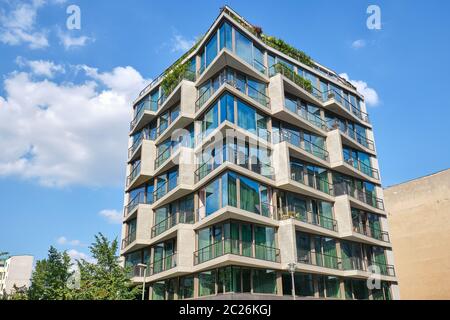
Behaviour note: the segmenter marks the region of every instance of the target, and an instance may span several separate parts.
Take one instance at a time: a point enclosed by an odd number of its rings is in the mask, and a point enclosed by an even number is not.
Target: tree
[[[119,262],[119,258],[116,254],[118,250],[118,243],[117,239],[110,242],[101,232],[95,236],[95,241],[89,248],[92,256],[97,262],[89,262],[84,259],[79,260],[78,263],[81,278],[80,287],[77,291],[76,296],[77,299],[97,300],[128,300],[135,299],[139,291],[139,287],[133,287],[128,275],[128,270],[120,266]]]
[[[48,257],[49,258],[37,261],[35,269],[32,275],[30,288],[28,292],[29,298],[33,300],[65,300],[73,298],[73,290],[68,287],[68,279],[72,276],[73,272],[71,269],[72,264],[69,255],[65,252],[58,252],[57,249],[51,246],[48,253]]]

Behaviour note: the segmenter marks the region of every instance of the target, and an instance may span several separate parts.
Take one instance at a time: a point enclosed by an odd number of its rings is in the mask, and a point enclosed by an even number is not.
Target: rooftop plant
[[[161,83],[161,87],[163,91],[165,96],[168,96],[173,90],[179,84],[182,79],[187,78],[194,81],[195,75],[190,69],[190,61],[188,61],[184,63],[179,63],[176,65],[172,66],[166,74],[164,78]]]
[[[306,79],[292,71],[289,67],[282,63],[278,63],[273,66],[275,70],[276,73],[280,73],[286,76],[307,91],[311,93],[313,92],[313,86],[310,80]]]

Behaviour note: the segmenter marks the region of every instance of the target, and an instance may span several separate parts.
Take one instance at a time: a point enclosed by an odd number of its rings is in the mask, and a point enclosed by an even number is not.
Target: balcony
[[[228,148],[224,148],[224,152],[227,151],[224,158],[223,154],[219,154],[215,156],[210,156],[210,158],[201,164],[196,170],[194,174],[195,176],[195,183],[200,181],[210,173],[216,169],[224,163],[229,163],[234,164],[270,179],[274,180],[274,168],[268,164],[260,163],[251,163],[248,156]]]
[[[155,191],[154,190],[153,197],[155,202],[159,200],[165,196],[169,192],[177,187],[179,182],[179,178],[178,175],[176,175],[166,180],[160,185],[159,185]]]
[[[362,202],[374,208],[384,211],[384,203],[382,199],[376,197],[375,193],[361,190],[352,186],[346,181],[334,184],[335,196],[346,195],[350,196],[352,198]],[[365,208],[360,208],[363,209]]]
[[[366,272],[371,274],[375,271],[384,276],[395,277],[395,271],[394,266],[364,259],[359,257],[346,257],[342,258],[337,256],[319,253],[319,252],[306,251],[301,253],[298,257],[298,263],[311,265],[330,269],[346,271],[359,271]]]
[[[326,92],[322,92],[322,99],[324,102],[330,109],[338,114],[344,115],[349,114],[358,119],[368,124],[370,123],[368,114],[362,111],[357,107],[352,104],[349,100],[344,97],[338,92],[335,90],[330,90]]]
[[[361,173],[374,179],[379,180],[379,174],[378,170],[373,168],[369,165],[356,158],[352,158],[350,154],[344,150],[344,162]]]
[[[218,84],[214,83],[214,86],[211,86],[203,92],[200,95],[195,104],[195,111],[198,112],[207,101],[218,91],[225,85],[228,85],[249,97],[253,100],[266,108],[270,108],[270,98],[264,93],[258,90],[246,82],[245,81],[244,88],[239,87],[238,82],[232,76],[231,78],[226,75],[221,74],[218,80]]]
[[[353,224],[353,230],[358,233],[368,237],[371,238],[388,243],[390,243],[390,238],[388,232],[382,231],[382,230],[366,224],[360,223],[358,224]]]
[[[313,127],[321,130],[325,132],[329,130],[328,129],[326,122],[319,116],[307,110],[306,109],[305,107],[298,103],[294,103],[296,104],[289,105],[285,105],[285,108],[291,112],[297,115],[309,124],[313,126]],[[308,129],[310,128],[309,126]]]
[[[136,165],[133,166],[131,172],[127,177],[127,187],[128,189],[135,180],[136,180],[140,173],[141,169],[141,161],[139,160]]]
[[[163,151],[159,152],[157,157],[155,160],[154,168],[156,170],[164,163],[174,154],[179,150],[180,144],[171,142],[171,144],[166,148]]]
[[[156,113],[158,109],[158,101],[147,100],[143,100],[136,109],[135,114],[132,121],[130,123],[130,131],[133,131],[139,128],[137,126],[145,116],[149,118],[148,120],[150,120]],[[144,121],[147,122],[149,121]]]
[[[142,132],[136,140],[134,140],[131,146],[128,150],[128,158],[130,162],[132,160],[136,157],[133,157],[138,149],[142,146],[142,142],[145,140],[151,140],[151,138],[149,133],[147,130],[143,130]]]
[[[330,126],[329,124],[329,129],[332,130],[338,129],[345,137],[349,139],[356,144],[356,147],[362,147],[371,151],[374,152],[375,150],[374,142],[366,137],[355,131],[353,131],[349,130],[348,126],[345,126],[345,128],[342,128],[337,121],[333,121],[333,122]]]
[[[168,216],[167,218],[154,225],[151,230],[151,237],[153,238],[172,228],[178,224],[182,223],[183,224],[193,224],[194,222],[194,211],[185,211],[183,212],[177,212]]]
[[[290,167],[291,175],[291,179],[302,184],[327,194],[328,195],[334,195],[333,184],[328,182],[328,181],[317,175],[307,171],[306,169],[302,170],[299,170],[298,167],[291,164]]]
[[[152,196],[148,197],[149,196],[146,196],[145,192],[139,192],[132,198],[124,208],[124,218],[128,217],[135,209],[140,204],[151,204],[153,201]]]
[[[329,155],[328,151],[321,147],[316,145],[309,141],[305,140],[298,134],[294,132],[285,130],[281,130],[276,134],[274,136],[274,143],[280,143],[285,141],[294,146],[299,148],[315,157],[319,158],[324,161],[329,161]]]
[[[267,261],[280,263],[280,249],[269,247],[264,245],[256,244],[253,242],[248,242],[232,239],[224,239],[194,252],[194,266],[227,254],[231,254],[246,257]]]
[[[162,272],[165,271],[175,268],[177,265],[177,253],[172,253],[174,254],[169,255],[162,259],[155,261],[147,266],[145,273],[146,278]],[[130,277],[143,277],[143,273],[142,269],[136,266],[131,270]]]
[[[292,218],[305,223],[327,229],[331,231],[338,232],[338,225],[337,220],[319,214],[315,214],[310,211],[305,211],[305,208],[289,205],[278,209],[280,219],[288,219]]]
[[[136,231],[134,231],[132,232],[127,234],[122,240],[122,244],[121,249],[123,249],[127,247],[129,245],[136,240]]]

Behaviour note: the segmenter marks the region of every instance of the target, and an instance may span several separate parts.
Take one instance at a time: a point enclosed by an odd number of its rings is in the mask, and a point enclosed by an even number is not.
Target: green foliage
[[[128,275],[128,271],[119,265],[119,258],[116,254],[118,247],[117,239],[110,242],[103,234],[99,233],[95,238],[95,242],[89,247],[93,258],[96,260],[96,263],[91,263],[84,260],[78,261],[78,265],[81,277],[80,288],[76,290],[76,299],[91,300],[128,300],[135,299],[139,291],[139,287],[132,287]]]
[[[227,14],[231,16],[236,22],[253,34],[259,38],[265,43],[269,46],[297,60],[302,63],[311,67],[315,66],[312,60],[306,53],[291,46],[281,39],[271,36],[263,34],[262,30],[260,27],[252,25],[246,22],[237,16],[231,11],[227,10]]]
[[[192,72],[189,70],[190,66],[190,61],[180,64],[175,65],[168,70],[164,78],[161,83],[161,87],[166,97],[170,94],[181,81],[183,78],[191,76],[192,78]]]
[[[310,80],[306,79],[292,71],[289,67],[282,63],[278,63],[273,66],[275,70],[276,73],[280,73],[284,75],[307,91],[311,93],[313,92],[313,86]]]
[[[28,292],[29,298],[33,300],[65,300],[73,298],[72,291],[67,285],[67,281],[71,277],[73,273],[70,269],[72,265],[70,258],[66,252],[59,253],[52,245],[49,250],[47,259],[37,261],[35,269],[32,275],[30,288]]]
[[[275,49],[297,60],[302,63],[311,67],[314,67],[314,64],[310,57],[304,52],[293,47],[281,39],[272,36],[268,36],[261,33],[261,38],[263,42]]]

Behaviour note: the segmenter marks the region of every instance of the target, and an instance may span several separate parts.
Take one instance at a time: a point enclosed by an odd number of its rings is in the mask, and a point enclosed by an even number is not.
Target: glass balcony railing
[[[164,151],[159,152],[157,157],[155,160],[155,170],[157,169],[168,159],[179,150],[180,145],[177,143],[171,143],[168,147],[163,150]]]
[[[338,121],[334,120],[330,120],[332,121],[329,121],[327,126],[329,130],[333,130],[337,129],[347,137],[359,144],[370,150],[374,151],[375,150],[374,143],[372,140],[362,135],[356,131],[354,131],[350,130],[348,126],[344,128],[340,126]]]
[[[375,169],[368,165],[368,164],[364,163],[358,159],[352,158],[349,153],[344,150],[344,161],[351,166],[360,172],[375,179],[379,180],[379,175],[378,170]]]
[[[306,170],[302,170],[298,167],[292,164],[291,164],[290,168],[291,172],[291,179],[295,181],[325,193],[329,195],[333,195],[334,193],[333,188],[333,184],[328,182],[329,181],[317,175]]]
[[[225,156],[223,154],[219,154],[215,156],[211,156],[205,161],[199,165],[194,174],[196,183],[198,182],[221,165],[226,162],[238,165],[243,168],[250,170],[265,177],[274,180],[274,169],[270,164],[260,162],[252,163],[251,162],[249,157],[232,149],[225,148],[224,151],[226,153]]]
[[[335,195],[338,196],[346,194],[355,199],[365,203],[377,209],[384,210],[384,203],[382,199],[376,197],[376,194],[373,192],[368,192],[351,186],[348,182],[344,181],[343,182],[335,183],[334,184]]]
[[[270,108],[270,98],[264,93],[255,88],[247,83],[244,84],[245,88],[241,88],[238,84],[234,76],[224,75],[226,76],[219,76],[218,83],[214,83],[214,86],[209,86],[209,88],[202,92],[196,102],[196,112],[205,104],[208,99],[224,85],[227,84],[238,90],[265,107]]]
[[[286,219],[293,218],[306,223],[324,228],[333,231],[338,232],[338,225],[337,220],[323,215],[317,214],[312,213],[314,212],[308,211],[302,207],[290,205],[278,209],[279,211],[279,215],[280,219]]]
[[[145,269],[145,276],[148,277],[159,273],[165,271],[169,270],[177,266],[177,253],[173,253],[161,259],[157,260],[150,264],[143,270],[143,268],[136,266],[133,267],[130,274],[130,277],[143,277]]]
[[[350,101],[344,97],[336,90],[321,91],[315,87],[310,81],[304,78],[296,73],[290,68],[282,63],[278,63],[269,68],[269,76],[271,77],[277,74],[281,74],[315,97],[317,99],[323,102],[326,102],[334,98],[336,102],[355,116],[366,123],[370,123],[368,114],[361,110]]]
[[[324,148],[304,139],[298,134],[294,132],[285,130],[280,130],[274,136],[274,143],[280,143],[285,141],[294,146],[299,147],[303,150],[323,160],[328,161],[329,157],[328,151]]]
[[[140,173],[141,169],[141,162],[139,161],[132,169],[131,173],[130,174],[127,178],[127,186],[128,188],[131,184],[136,178]]]
[[[153,226],[151,230],[151,234],[152,238],[157,236],[164,232],[181,223],[186,224],[193,224],[194,222],[194,211],[193,210],[189,211],[177,212],[170,215],[165,219],[159,222]]]
[[[382,231],[381,229],[368,225],[369,224],[357,223],[358,224],[353,223],[353,230],[358,233],[377,240],[383,241],[389,243],[390,241],[389,235],[388,232]]]
[[[143,130],[141,134],[133,141],[132,145],[128,150],[128,158],[131,158],[135,151],[137,150],[144,140],[150,140],[150,136],[148,131],[147,130]]]
[[[126,248],[129,245],[134,241],[136,240],[136,231],[134,230],[126,235],[124,239],[122,239],[122,249]]]
[[[367,123],[370,123],[368,114],[364,112],[357,107],[353,105],[353,103],[346,98],[341,95],[340,93],[335,90],[330,90],[322,93],[322,100],[327,101],[333,99],[341,106],[358,118],[363,121]]]
[[[154,201],[152,201],[152,196],[148,197],[149,196],[146,196],[145,192],[139,192],[131,199],[125,207],[124,210],[124,217],[128,216],[139,204],[150,204]]]
[[[253,208],[247,209],[241,208],[242,210],[269,218],[276,218],[275,213],[276,213],[275,208],[274,206],[268,203],[264,202],[259,202],[254,204]],[[202,206],[196,210],[196,222],[199,222],[218,211],[219,209],[209,212],[205,206]],[[228,206],[238,208],[235,204],[228,204]]]
[[[225,239],[220,241],[219,241],[200,249],[194,252],[194,265],[196,265],[216,258],[227,254],[231,254],[274,262],[280,262],[280,249],[271,247],[260,244],[233,239]]]
[[[297,103],[294,104],[290,105],[286,105],[285,108],[301,117],[303,119],[310,123],[316,127],[325,131],[329,131],[325,121],[319,116],[315,114],[310,112],[303,106]]]
[[[172,177],[165,181],[157,187],[153,194],[154,201],[156,201],[160,199],[165,196],[165,195],[176,187],[178,186],[178,175]]]
[[[134,117],[130,124],[130,131],[134,129],[134,128],[141,119],[145,111],[156,112],[158,109],[158,101],[145,100],[141,102],[140,102],[139,106],[136,108]]]
[[[353,270],[368,272],[378,271],[380,275],[391,276],[395,276],[395,271],[394,266],[365,259],[358,257],[339,257],[335,255],[331,255],[325,254],[319,252],[307,251],[300,250],[298,253],[298,262],[303,264],[307,264],[316,266],[321,267],[339,270],[344,270],[348,271]]]

